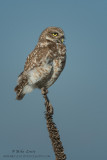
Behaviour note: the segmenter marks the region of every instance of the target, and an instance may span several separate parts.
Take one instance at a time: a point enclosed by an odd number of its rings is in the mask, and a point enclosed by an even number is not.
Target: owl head
[[[62,29],[58,27],[49,27],[45,29],[41,34],[39,40],[40,41],[48,40],[56,43],[63,43],[65,36],[64,38],[64,33]]]

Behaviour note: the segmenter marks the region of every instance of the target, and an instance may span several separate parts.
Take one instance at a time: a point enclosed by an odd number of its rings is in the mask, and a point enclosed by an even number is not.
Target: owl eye
[[[52,33],[52,35],[57,36],[58,36],[58,33]]]

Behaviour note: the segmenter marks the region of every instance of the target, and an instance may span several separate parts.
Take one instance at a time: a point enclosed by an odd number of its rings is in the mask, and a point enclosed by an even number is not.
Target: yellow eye
[[[57,36],[59,34],[57,33],[52,33],[52,35]]]

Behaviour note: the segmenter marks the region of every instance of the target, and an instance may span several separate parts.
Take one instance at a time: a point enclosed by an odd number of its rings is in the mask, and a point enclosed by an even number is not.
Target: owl
[[[37,44],[33,51],[29,54],[25,63],[24,70],[18,77],[18,83],[14,90],[15,90],[16,94],[16,98],[17,100],[21,100],[26,94],[31,92],[32,91],[36,88],[41,89],[43,88],[48,89],[57,79],[64,68],[66,60],[66,47],[63,42],[64,42],[64,33],[62,29],[58,27],[48,27],[42,32],[40,36]]]

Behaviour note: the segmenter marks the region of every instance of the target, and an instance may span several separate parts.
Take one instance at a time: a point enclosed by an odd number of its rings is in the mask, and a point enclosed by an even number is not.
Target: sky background
[[[0,0],[0,75],[0,130],[0,159],[4,160],[9,160],[9,158],[3,158],[3,155],[7,155],[12,154],[12,150],[20,149],[27,150],[35,150],[37,155],[51,155],[45,159],[47,160],[51,160],[55,159],[54,153],[52,149],[51,142],[48,136],[48,132],[46,126],[44,101],[40,90],[35,90],[30,94],[26,95],[22,101],[15,100],[15,95],[14,88],[16,84],[18,75],[23,71],[25,61],[28,55],[34,48],[42,31],[47,27],[52,26],[56,26],[60,27],[64,30],[66,38],[67,56],[67,60],[65,68],[61,75],[54,85],[49,88],[49,98],[54,107],[54,121],[58,128],[65,151],[68,160],[107,160],[107,0],[49,0]],[[38,160],[46,158],[34,158]],[[19,158],[11,158],[16,160]],[[25,158],[30,160],[31,158]]]

